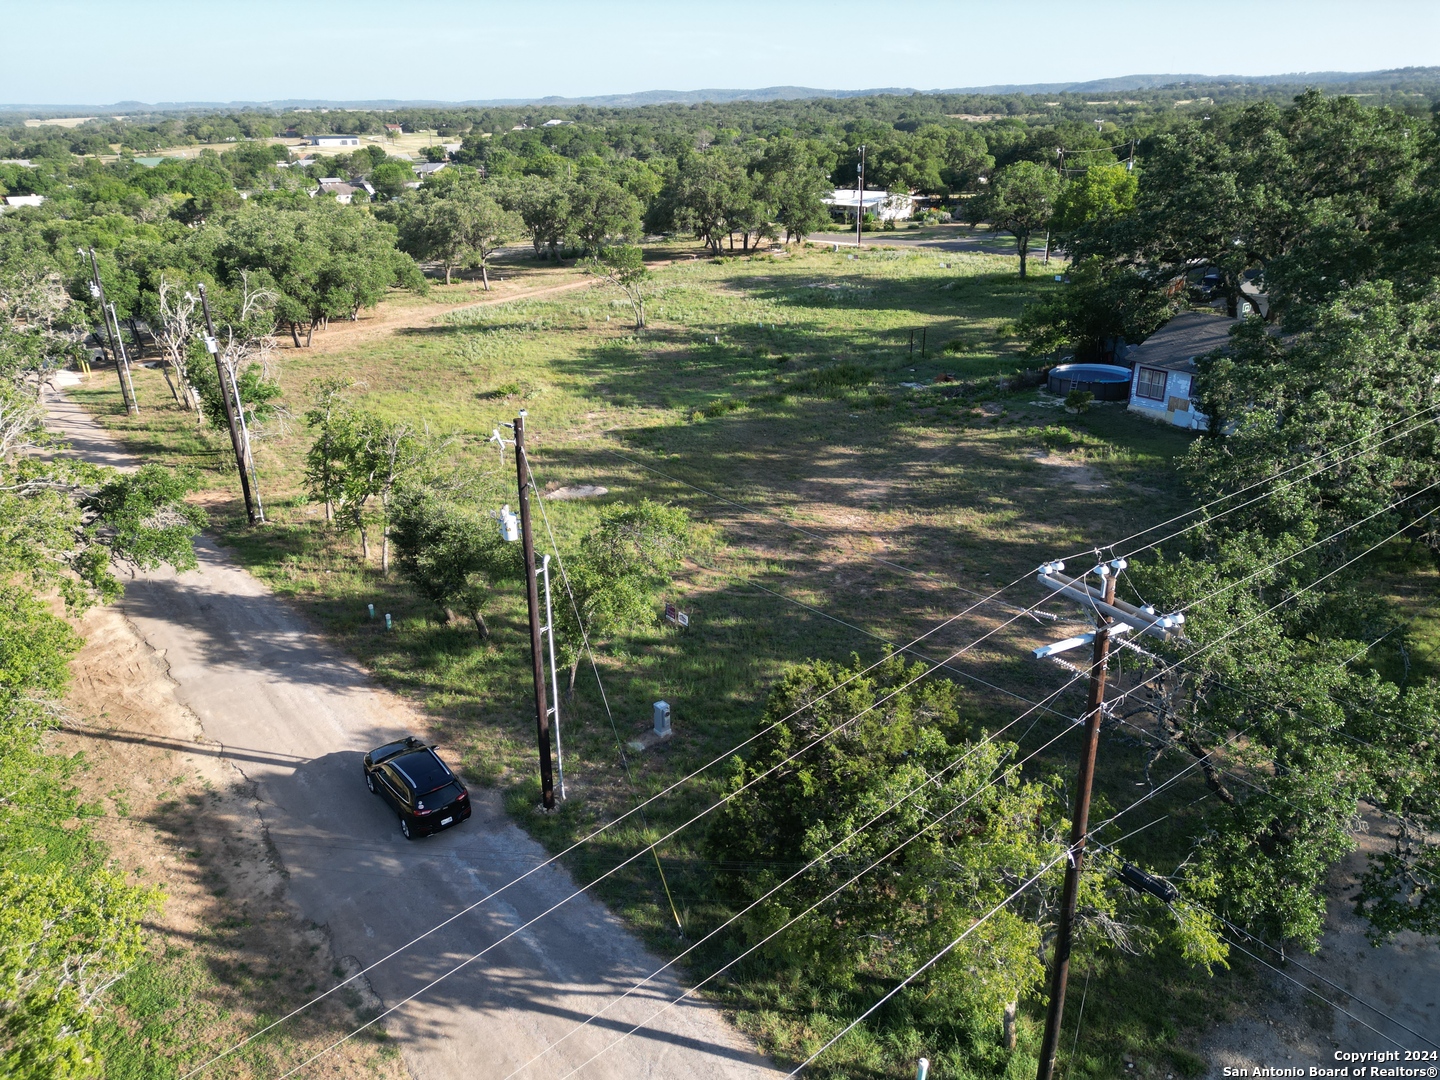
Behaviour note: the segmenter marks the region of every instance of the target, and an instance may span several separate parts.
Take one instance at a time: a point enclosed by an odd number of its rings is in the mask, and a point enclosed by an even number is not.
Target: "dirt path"
[[[681,989],[669,972],[617,1004],[611,998],[661,966],[602,905],[585,895],[574,898],[571,877],[553,865],[511,884],[544,861],[545,852],[506,817],[498,793],[473,787],[475,815],[461,826],[416,843],[402,839],[394,815],[364,788],[359,764],[363,752],[408,731],[424,731],[425,723],[405,702],[371,684],[368,675],[203,537],[195,572],[142,574],[129,585],[121,610],[142,639],[167,662],[177,702],[197,718],[205,739],[247,780],[266,822],[266,845],[285,881],[284,898],[309,922],[327,929],[333,953],[371,963],[479,901],[488,901],[370,973],[369,980],[387,1006],[420,995],[383,1021],[419,1080],[505,1078],[572,1031],[572,1026],[608,1005],[605,1014],[520,1076],[564,1075],[636,1026],[637,1032],[585,1068],[588,1077],[756,1078],[777,1075],[709,1004],[692,999],[660,1013]],[[120,454],[106,433],[80,411],[55,409],[51,425],[115,463]],[[487,955],[447,976],[461,962],[488,947]]]
[[[327,328],[317,331],[307,352],[320,354],[332,352],[381,336],[386,336],[400,330],[428,326],[436,319],[445,315],[478,307],[542,298],[595,285],[594,279],[584,278],[541,287],[506,289],[508,281],[492,286],[492,292],[459,304],[414,306],[382,303],[370,314],[363,314],[356,321],[338,320],[331,322]],[[276,339],[284,350],[295,351],[289,334],[281,334]]]

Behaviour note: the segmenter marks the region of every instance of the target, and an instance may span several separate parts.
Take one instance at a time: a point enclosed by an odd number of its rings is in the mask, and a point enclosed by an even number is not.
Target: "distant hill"
[[[574,106],[622,108],[652,105],[794,100],[823,98],[838,99],[884,95],[926,95],[1093,94],[1219,86],[1293,87],[1314,86],[1357,92],[1413,89],[1440,92],[1440,67],[1412,67],[1368,72],[1303,72],[1258,76],[1186,74],[1137,74],[1087,81],[996,85],[924,90],[894,87],[849,90],[791,86],[776,86],[753,89],[650,90],[632,93],[574,97],[513,98],[448,101],[433,99],[380,99],[357,101],[294,99],[260,101],[147,103],[127,101],[107,105],[49,104],[0,104],[0,113],[28,115],[68,115],[146,113],[173,111],[242,109],[290,110],[295,109],[389,109],[444,106],[459,107]]]

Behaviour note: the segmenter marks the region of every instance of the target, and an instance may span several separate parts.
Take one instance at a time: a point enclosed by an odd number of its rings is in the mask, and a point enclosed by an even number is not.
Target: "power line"
[[[1200,766],[1207,758],[1197,758],[1192,761],[1177,773],[1166,781],[1160,785],[1154,788],[1144,796],[1141,799],[1137,800],[1119,814],[1113,816],[1105,822],[1102,823],[1098,826],[1093,831],[1097,832],[1102,829],[1106,827],[1114,821],[1118,819],[1118,817],[1125,813],[1127,813],[1131,810],[1140,805],[1159,794],[1160,792],[1164,790],[1176,781],[1182,776],[1189,772],[1192,769]],[[728,963],[723,967],[714,972],[699,984],[692,988],[691,991],[687,991],[687,995],[682,995],[680,999],[676,999],[677,1002],[683,999],[683,997],[688,995],[688,993],[693,992],[694,989],[698,989],[699,986],[704,984],[704,982],[708,981],[716,975],[725,970],[734,963],[741,959],[745,956],[752,952],[761,945],[762,945],[767,941],[771,939],[775,935],[772,934],[761,942],[754,946],[749,950],[737,957],[733,960]],[[1070,680],[1063,686],[1050,695],[1046,700],[1052,699],[1074,682],[1079,677],[1079,673],[1075,677]],[[619,1042],[623,1038],[628,1036],[628,1034],[632,1034],[634,1031],[639,1029],[639,1026],[644,1026],[643,1025],[637,1025],[637,1027],[632,1029],[631,1032],[626,1033],[626,1036],[621,1036],[621,1039],[616,1040],[610,1044],[608,1044],[606,1048],[602,1049],[596,1056],[599,1056],[599,1054],[602,1054],[612,1046]],[[1203,597],[1198,600],[1192,602],[1189,606],[1193,607],[1194,605],[1203,601],[1211,598],[1215,595],[1218,595],[1224,592],[1226,590],[1218,590],[1209,594],[1205,597]],[[1139,688],[1133,688],[1132,690],[1124,692],[1118,697],[1112,700],[1109,704],[1113,707],[1113,705],[1124,699],[1126,697],[1131,693],[1135,692],[1135,689]],[[1268,609],[1267,612],[1262,613],[1262,616],[1257,616],[1256,618],[1262,617],[1264,614],[1268,614],[1269,612],[1274,610],[1285,603],[1294,598],[1294,595],[1300,595],[1297,593],[1283,600],[1278,604],[1272,606],[1272,608]],[[1306,586],[1306,589],[1313,588],[1314,586],[1319,584],[1319,582],[1325,580],[1325,578],[1338,571],[1338,567],[1336,571],[1331,571],[1331,574],[1328,574],[1312,583]],[[1029,713],[1046,706],[1043,703],[1032,703],[1033,705],[1032,709],[1023,714],[1022,713],[1022,719],[1024,715],[1029,715]],[[1224,640],[1224,637],[1214,642],[1212,642],[1203,647],[1201,651],[1207,651],[1211,648],[1215,647],[1220,641]],[[1239,738],[1240,736],[1244,734],[1244,731],[1241,731],[1230,737],[1226,742],[1232,742]],[[1281,562],[1288,560],[1289,558],[1293,558],[1296,553],[1291,553],[1291,555],[1286,556],[1276,562],[1275,565],[1277,565]],[[1043,749],[1047,747],[1057,739],[1061,736],[1057,735],[1056,737],[1051,739],[1050,741],[1043,745],[1040,749]],[[792,924],[794,920],[791,920],[791,922],[787,923],[776,931],[775,933],[779,933]],[[647,1019],[646,1023],[654,1019],[654,1017],[659,1015],[659,1011]],[[1148,828],[1157,822],[1153,821],[1143,827]],[[1239,629],[1243,629],[1243,626],[1231,631],[1231,633],[1238,632]],[[686,950],[685,953],[680,954],[682,957],[692,950]],[[582,1067],[586,1064],[588,1064],[588,1061],[577,1067],[577,1069]],[[857,880],[860,875],[856,875],[857,876],[850,881]],[[953,948],[954,944],[958,944],[958,940],[949,947]],[[1038,753],[1040,751],[1038,750],[1033,753],[1029,756],[1034,756],[1034,753]],[[866,871],[861,871],[861,874],[868,872],[868,867]],[[595,1017],[594,1015],[589,1019],[594,1019]],[[671,962],[672,964],[676,961],[672,960]],[[1361,554],[1368,554],[1368,550],[1367,552]],[[592,1058],[588,1060],[594,1060],[593,1056]],[[571,1070],[572,1073],[577,1070]],[[1064,734],[1063,730],[1060,734]],[[1017,718],[1017,723],[1020,718]],[[781,885],[788,883],[789,882],[783,883]],[[736,918],[740,917],[737,914]],[[681,957],[677,957],[676,960],[677,960]],[[666,967],[670,966],[667,963]],[[652,974],[651,978],[655,977]],[[587,1019],[586,1023],[590,1022]],[[1360,555],[1355,558],[1361,557]],[[792,879],[788,879],[793,881],[793,876]],[[1194,655],[1200,655],[1198,653]],[[1007,729],[1010,725],[1007,725]],[[670,1006],[666,1006],[667,1009]],[[522,1066],[523,1069],[526,1066]],[[1251,621],[1254,622],[1253,618]],[[1228,638],[1229,634],[1226,635]],[[1159,820],[1164,820],[1162,819],[1156,819]],[[801,915],[806,914],[805,912]],[[821,1051],[823,1052],[824,1047]],[[514,1073],[511,1074],[513,1077]],[[570,1075],[569,1073],[565,1075]],[[938,959],[939,957],[934,958]],[[675,1002],[670,1003],[674,1004]],[[1338,533],[1335,535],[1339,535]],[[1355,560],[1351,560],[1352,562]],[[729,921],[733,921],[733,919]],[[664,970],[663,968],[660,970]],[[663,1009],[660,1011],[664,1011]],[[584,1026],[583,1024],[580,1026]],[[568,1037],[568,1035],[564,1037]],[[863,1017],[860,1018],[863,1019]]]
[[[861,834],[878,820],[969,758],[983,746],[992,742],[1036,709],[1032,708],[1016,717],[999,730],[992,732],[959,758],[925,779],[825,851],[712,930],[708,934],[583,1021],[508,1075],[504,1080],[509,1080],[547,1054],[561,1043],[603,1015],[611,1007],[648,983],[806,872],[829,859],[831,854]],[[921,829],[872,862],[841,886],[762,940],[729,961],[601,1050],[571,1071],[577,1071],[750,954],[788,927],[835,896],[838,892],[871,871],[999,782],[1004,777],[1066,735],[1072,728],[1066,727],[1024,758],[1018,760],[943,814],[935,816]],[[1050,694],[1050,699],[1058,696],[1067,686],[1063,686]]]
[[[601,874],[586,885],[574,891],[539,914],[478,952],[469,957],[434,979],[409,996],[365,1023],[356,1029],[320,1051],[288,1072],[282,1075],[281,1080],[292,1075],[299,1070],[361,1032],[422,994],[427,990],[469,965],[506,941],[527,929],[535,923],[571,900],[587,891],[596,884],[604,880],[633,862],[646,852],[671,839],[686,828],[705,817],[741,794],[746,790],[813,747],[846,729],[857,720],[864,716],[912,685],[931,674],[937,669],[939,665],[934,665],[888,693],[847,720],[814,739],[805,746],[773,765],[763,773],[758,774],[739,787],[727,793],[710,806],[658,839],[647,845],[615,866]],[[1016,619],[1020,615],[1016,615],[1006,622],[988,632],[980,638],[956,651],[947,659],[952,660],[966,652]],[[488,896],[453,916],[440,926],[443,926],[478,906],[491,896],[497,895],[501,890],[497,890]],[[746,740],[746,743],[758,738],[768,730],[773,730],[774,724]],[[437,927],[421,935],[416,940],[432,934]],[[582,841],[570,847],[567,851],[575,849]],[[520,877],[522,878],[540,867],[536,867]],[[373,964],[364,971],[372,970],[377,965]],[[646,802],[654,801],[657,796]],[[822,695],[817,701],[828,695]],[[364,972],[356,972],[357,976]],[[808,708],[813,702],[803,708]],[[554,861],[557,856],[548,861]],[[257,1037],[253,1034],[250,1039]],[[680,782],[672,786],[670,790]],[[409,946],[401,946],[402,949]],[[391,957],[396,953],[392,952]],[[383,960],[376,963],[383,963]],[[402,951],[398,949],[394,952]]]
[[[528,871],[527,871],[501,887],[475,903],[475,904],[469,906],[456,913],[446,920],[419,935],[410,941],[394,950],[379,960],[358,972],[354,975],[321,994],[317,996],[317,997],[293,1010],[289,1013],[275,1021],[258,1031],[249,1036],[245,1039],[218,1055],[203,1063],[195,1069],[185,1075],[185,1077],[181,1080],[188,1080],[188,1078],[196,1075],[200,1072],[209,1067],[210,1065],[224,1057],[225,1057],[246,1045],[263,1034],[279,1024],[291,1018],[307,1008],[333,993],[354,979],[368,972],[381,964],[385,963],[390,959],[409,948],[415,944],[441,929],[445,926],[448,925],[469,912],[474,910],[486,902],[492,897],[504,891],[513,885],[535,873],[566,855],[588,841],[599,835],[621,821],[633,814],[643,809],[644,807],[668,794],[684,783],[708,769],[718,762],[723,760],[727,760],[731,756],[737,751],[760,737],[768,731],[771,730],[780,723],[784,722],[784,720],[787,720],[791,717],[786,717],[767,728],[757,732],[748,739],[739,744],[739,745],[721,756],[716,758],[688,774],[650,798],[635,807],[595,830],[580,839],[563,851],[539,864]],[[586,886],[571,895],[543,913],[534,920],[530,920],[532,922],[536,921],[540,918],[544,917],[544,915],[554,910],[565,903],[570,899],[593,886],[595,884],[609,876],[625,866],[632,862],[642,854],[644,850],[652,850],[660,844],[674,836],[680,831],[701,818],[707,815],[719,806],[722,805],[730,799],[741,793],[745,789],[741,789],[731,793],[721,800],[700,814],[695,816],[675,830],[651,844],[647,846],[647,848],[642,850],[642,852],[637,852],[637,853],[599,877]],[[1011,624],[1018,618],[1024,615],[1032,614],[1034,610],[1040,606],[1039,604],[1031,605],[1031,608],[1019,609],[1017,610],[1017,614],[1013,616],[975,640],[950,655],[947,660],[933,665],[925,672],[921,675],[916,677],[916,679],[912,680],[903,687],[898,689],[904,689],[920,678],[926,677],[939,667],[949,665],[947,664],[976,646],[1005,627]],[[977,603],[972,605],[968,608],[958,614],[947,619],[940,624],[915,639],[911,644],[912,646],[925,639],[956,620],[973,611],[982,604],[994,599],[1010,588],[1011,588],[1025,578],[1023,577],[1029,575],[1027,574],[994,591],[987,596],[981,598]],[[509,935],[508,935],[500,941],[493,944],[465,961],[460,965],[439,978],[443,979],[444,978],[465,966],[482,956],[492,948],[499,944],[518,931],[518,930]],[[869,667],[851,676],[835,687],[831,688],[831,690],[822,695],[817,701],[841,688],[854,679],[860,677],[880,664],[884,662],[882,659]],[[850,723],[859,718],[859,716],[864,714],[863,712],[852,718],[839,728],[834,729],[805,747],[798,751],[797,751],[795,755],[791,755],[791,758],[787,758],[786,761],[793,760],[793,758],[799,754],[804,752],[812,746],[834,734]],[[1311,585],[1306,587],[1307,589],[1324,580],[1346,566],[1350,565],[1350,563],[1356,561],[1353,559],[1332,571]],[[417,995],[412,995],[412,998],[406,999],[406,1001],[399,1003],[402,1005],[413,999],[413,996],[418,996],[418,994],[429,987],[427,987],[418,992]],[[880,702],[877,702],[876,705],[883,703],[883,700],[888,700],[888,697],[899,692],[899,690],[894,691]],[[1286,602],[1290,599],[1293,599],[1301,593],[1297,593],[1286,599],[1286,601],[1282,601],[1282,603]],[[364,1030],[364,1027],[368,1027],[370,1024],[366,1024],[351,1035],[358,1033],[359,1030]],[[389,1012],[394,1011],[394,1008],[400,1007],[398,1005],[381,1015],[388,1015]],[[660,475],[667,475],[657,470],[650,469],[649,471],[653,471]],[[641,466],[640,467],[649,469],[649,467],[637,462],[633,463]],[[1121,700],[1132,691],[1128,691],[1117,700]],[[614,456],[620,457],[624,460],[630,460],[617,453]],[[712,497],[719,498],[718,496],[714,496],[713,493],[705,492],[704,493]],[[321,1054],[328,1052],[328,1050],[333,1048],[333,1046],[318,1053]],[[684,484],[686,482],[677,480],[672,477],[667,477],[680,483]],[[1361,555],[1368,554],[1370,550],[1374,550],[1373,546]],[[346,1036],[339,1041],[342,1042],[352,1036]],[[762,777],[757,777],[749,783],[753,783]],[[526,928],[531,924],[526,922],[525,927],[519,928],[522,929]],[[1388,538],[1386,542],[1390,539],[1395,538],[1392,534],[1392,537]],[[337,1046],[341,1043],[337,1042],[334,1046]],[[1417,524],[1419,520],[1423,520],[1423,516],[1421,519],[1417,519]],[[593,653],[591,657],[593,665]],[[863,711],[866,712],[871,711],[868,709]],[[694,487],[694,485],[687,485],[686,486]],[[869,708],[873,709],[876,706],[872,706]],[[1357,556],[1355,558],[1357,559],[1362,556]],[[1268,614],[1268,611],[1261,614]],[[1232,630],[1231,634],[1237,631]],[[703,491],[703,489],[695,488],[699,490]],[[743,504],[733,504],[738,506]],[[1300,592],[1306,591],[1304,588]],[[370,1023],[375,1023],[373,1019]],[[1273,494],[1273,491],[1267,494]],[[721,499],[721,501],[730,501]],[[1231,636],[1228,633],[1226,637]],[[1231,509],[1239,509],[1237,507]],[[1397,531],[1394,535],[1398,535]],[[1139,536],[1143,534],[1135,534]],[[438,978],[435,982],[439,982]],[[1252,619],[1251,622],[1256,621]],[[1243,625],[1250,625],[1247,623]],[[1218,640],[1225,640],[1223,638]],[[792,713],[791,716],[796,715]],[[291,1075],[287,1073],[286,1076]],[[1331,464],[1337,464],[1336,462]],[[1330,466],[1326,466],[1327,469]],[[1243,626],[1237,629],[1243,628]],[[376,1020],[379,1020],[377,1016]],[[308,1065],[308,1062],[304,1063]],[[784,764],[785,762],[779,763]],[[1283,559],[1279,561],[1284,561]],[[1269,610],[1274,610],[1273,608]],[[1216,644],[1217,642],[1211,645]],[[610,451],[614,453],[616,452]]]
[[[1279,956],[1284,962],[1289,963],[1362,1005],[1374,1013],[1439,1050],[1440,1044],[1420,1033],[1376,1006],[1310,968],[1300,963],[1279,949],[1241,927],[1217,912],[1189,898],[1179,897],[1177,901],[1212,917],[1235,933],[1243,936]],[[1393,1043],[1395,1041],[1334,1003],[1322,998],[1325,1002]],[[1118,857],[1122,857],[1114,845],[1094,841],[1098,846],[1107,850]],[[1258,960],[1254,955],[1220,935],[1223,940]],[[1304,987],[1309,992],[1321,996],[1311,988]],[[1283,976],[1284,971],[1271,967]],[[1298,985],[1298,981],[1290,979]]]
[[[1114,550],[1131,541],[1180,521],[1187,517],[1204,512],[1214,506],[1274,481],[1312,463],[1300,462],[1263,479],[1211,500],[1200,506],[1130,535],[1110,546],[1108,550]],[[1435,421],[1432,417],[1414,427],[1341,459],[1319,467],[1312,473],[1281,485],[1231,508],[1204,520],[1212,521],[1261,501],[1278,492],[1315,477],[1335,466],[1343,464],[1410,434]],[[1322,458],[1346,449],[1375,435],[1440,408],[1440,401],[1403,418],[1325,452]],[[1123,553],[1122,557],[1128,558],[1183,534],[1206,522],[1197,522],[1160,539]]]
[[[791,1071],[788,1076],[796,1076],[828,1049],[876,1011],[880,1007],[951,951],[983,922],[1016,897],[1041,875],[1037,874],[960,935],[911,973]],[[1097,829],[1108,826],[1158,793],[1157,788],[1103,822]],[[1072,853],[1073,848],[1067,847],[1065,852],[1042,869],[1041,874]],[[1179,772],[1172,780],[1176,779],[1196,763]]]
[[[270,1030],[334,993],[349,983],[412,947],[525,879],[549,866],[714,766],[728,760],[737,752],[810,706],[826,698],[885,662],[883,658],[864,669],[849,676],[808,704],[755,733],[735,746],[672,783],[648,799],[588,833],[565,849],[531,868],[482,898],[396,948],[371,964],[201,1064],[180,1079],[189,1080],[216,1062],[242,1048]],[[983,599],[918,636],[911,644],[918,643],[978,608]],[[963,647],[947,659],[952,660],[1000,631],[1019,618],[1017,614]],[[565,899],[570,899],[629,864],[647,848],[608,871]],[[654,847],[740,792],[734,792],[649,847]],[[842,725],[797,751],[792,758],[834,734],[846,725]],[[991,596],[996,596],[1022,581],[1021,577],[995,591]]]

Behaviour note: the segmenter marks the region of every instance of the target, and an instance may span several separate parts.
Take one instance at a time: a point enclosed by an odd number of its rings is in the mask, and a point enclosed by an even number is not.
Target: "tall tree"
[[[992,230],[1007,232],[1015,237],[1019,258],[1019,271],[1022,278],[1026,277],[1030,237],[1048,227],[1062,183],[1056,170],[1028,161],[1020,161],[999,170],[992,177],[983,194],[970,201],[969,210],[972,221],[978,223],[985,222]]]
[[[594,254],[613,241],[633,242],[639,239],[641,231],[641,207],[638,199],[618,183],[596,168],[582,170],[580,176],[569,188],[570,213],[574,223],[574,231],[587,253]]]
[[[688,514],[683,510],[646,500],[632,506],[617,505],[606,508],[596,526],[583,537],[578,550],[565,561],[566,577],[572,596],[554,609],[560,631],[556,640],[564,662],[570,666],[570,688],[573,693],[586,637],[593,643],[655,622],[654,594],[671,577],[690,543]]]
[[[418,259],[435,259],[443,265],[447,285],[451,283],[451,273],[456,267],[477,268],[481,270],[484,289],[489,290],[488,272],[491,259],[499,247],[520,233],[522,225],[517,215],[503,208],[483,185],[475,181],[462,181],[432,188],[425,188],[398,204],[394,213],[387,215],[397,222],[400,248]]]
[[[662,190],[652,211],[652,223],[658,230],[679,229],[691,232],[715,252],[720,252],[723,238],[732,232],[731,214],[748,193],[749,182],[741,162],[735,154],[724,148],[688,154],[679,164],[674,176]]]

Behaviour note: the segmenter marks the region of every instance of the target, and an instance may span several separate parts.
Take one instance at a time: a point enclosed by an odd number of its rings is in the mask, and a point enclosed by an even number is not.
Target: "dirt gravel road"
[[[495,897],[368,975],[386,1008],[424,991],[382,1022],[403,1048],[405,1064],[419,1080],[506,1078],[660,964],[601,904],[581,895],[429,990],[425,985],[572,894],[576,884],[554,865],[495,896],[512,879],[544,862],[545,852],[506,817],[496,793],[475,789],[475,816],[459,827],[415,843],[401,838],[394,814],[364,788],[360,757],[371,747],[424,725],[402,701],[372,684],[366,674],[204,537],[195,572],[142,574],[127,586],[123,613],[168,665],[178,700],[199,718],[206,738],[223,746],[225,758],[254,782],[274,852],[282,863],[292,900],[307,919],[328,929],[334,954],[369,964],[482,898]],[[653,1016],[680,992],[674,978],[662,976],[621,1002],[517,1077],[563,1076],[637,1024],[641,1029],[580,1071],[584,1077],[679,1077],[725,1080],[779,1075],[708,1004],[691,999]],[[51,425],[89,459],[122,466],[126,456],[84,412],[61,398],[51,402]]]

